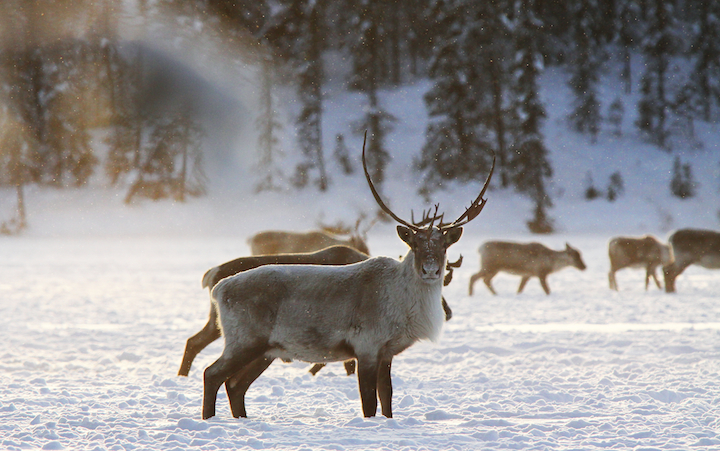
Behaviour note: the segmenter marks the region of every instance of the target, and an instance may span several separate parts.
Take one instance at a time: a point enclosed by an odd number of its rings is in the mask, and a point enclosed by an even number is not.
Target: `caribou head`
[[[365,153],[366,135],[363,144],[362,160],[364,172],[371,191],[380,208],[398,223],[397,232],[400,238],[410,247],[414,260],[414,268],[420,279],[428,283],[433,283],[442,277],[447,249],[461,238],[463,230],[462,226],[468,223],[480,214],[487,200],[483,197],[489,185],[495,166],[495,159],[494,155],[490,171],[480,193],[463,214],[454,221],[448,223],[444,222],[444,213],[438,215],[439,204],[435,205],[434,213],[429,209],[423,212],[421,221],[415,222],[411,211],[411,222],[407,222],[396,215],[382,200],[372,181],[367,168]]]

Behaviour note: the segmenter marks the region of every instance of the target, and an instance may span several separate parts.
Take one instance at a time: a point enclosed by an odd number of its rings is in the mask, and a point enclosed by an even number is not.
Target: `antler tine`
[[[433,216],[430,222],[429,228],[432,228],[436,219],[440,219],[440,224],[442,221],[442,214],[439,218],[437,215],[439,207],[439,203],[436,203],[435,206],[435,212],[434,210]],[[428,218],[429,216],[430,208],[429,210],[428,208]]]
[[[389,215],[396,221],[405,226],[417,232],[417,231],[421,230],[416,226],[408,223],[400,218],[391,211],[385,204],[380,197],[373,184],[367,169],[365,154],[365,147],[367,135],[367,129],[365,132],[363,144],[362,159],[363,167],[366,178],[372,193],[376,201],[382,210]]]
[[[483,197],[488,187],[494,171],[496,159],[494,152],[493,155],[492,165],[490,171],[483,187],[479,195],[465,211],[461,216],[451,223],[441,228],[448,229],[458,227],[468,223],[478,216],[487,201]]]
[[[423,218],[419,221],[415,221],[414,218],[414,212],[415,211],[411,210],[411,221],[415,226],[420,227],[424,226],[427,222],[429,219],[429,211],[423,210],[422,217]]]

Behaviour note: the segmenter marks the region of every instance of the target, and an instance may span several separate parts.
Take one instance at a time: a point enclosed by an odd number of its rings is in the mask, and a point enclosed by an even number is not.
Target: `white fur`
[[[417,341],[427,339],[435,341],[439,338],[444,320],[444,313],[441,303],[442,278],[430,282],[422,280],[414,270],[414,255],[411,251],[402,262],[385,257],[378,257],[347,266],[325,267],[310,265],[265,266],[231,276],[219,282],[212,291],[213,302],[217,304],[226,347],[240,347],[259,333],[267,338],[270,343],[277,344],[267,355],[288,359],[296,359],[316,363],[344,360],[352,357],[345,354],[334,354],[327,352],[344,340],[358,353],[377,353],[379,348],[389,343],[402,350]],[[253,309],[262,305],[274,305],[276,317],[268,323],[270,330],[259,330]],[[319,343],[308,344],[303,341],[309,331],[318,334]],[[271,291],[272,286],[284,285],[287,289],[280,293]],[[258,289],[258,283],[268,283],[268,290]]]

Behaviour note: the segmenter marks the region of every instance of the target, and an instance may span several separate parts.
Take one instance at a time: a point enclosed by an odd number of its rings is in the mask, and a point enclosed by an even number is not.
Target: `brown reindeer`
[[[546,280],[548,275],[569,266],[582,270],[586,268],[579,251],[566,244],[566,249],[562,251],[552,250],[539,243],[520,243],[497,241],[490,241],[483,244],[479,250],[481,257],[481,271],[471,276],[469,287],[469,295],[473,295],[473,285],[481,277],[491,293],[496,294],[491,282],[493,278],[498,272],[502,271],[522,277],[517,293],[521,293],[530,277],[538,277],[542,287],[546,294],[550,295],[550,290]]]
[[[352,234],[348,239],[342,239],[327,232],[323,231],[296,232],[286,231],[264,231],[256,234],[248,239],[252,255],[266,255],[284,253],[292,253],[311,252],[335,245],[343,245],[351,247],[369,255],[369,250],[364,238],[358,233]]]
[[[709,269],[720,269],[720,233],[711,230],[691,229],[680,229],[672,234],[669,238],[669,242],[672,247],[675,259],[671,264],[667,265],[663,268],[666,293],[675,292],[675,280],[687,267],[694,264]]]
[[[370,190],[381,209],[398,222],[397,234],[410,248],[401,261],[386,257],[376,257],[351,265],[339,266],[295,265],[283,266],[271,265],[240,273],[220,281],[212,291],[213,302],[217,305],[225,343],[222,356],[205,370],[202,416],[205,420],[215,415],[217,392],[224,383],[233,416],[246,417],[245,392],[276,358],[322,363],[356,359],[362,411],[365,417],[375,416],[379,397],[383,416],[392,417],[392,396],[391,365],[394,357],[420,340],[437,340],[444,321],[441,297],[447,249],[461,238],[463,226],[477,217],[485,204],[484,194],[489,184],[492,171],[478,196],[458,219],[450,223],[431,221],[426,227],[418,227],[399,218],[382,201],[368,174],[363,146],[363,165]]]
[[[673,253],[671,247],[662,243],[652,236],[648,235],[639,238],[627,237],[616,237],[610,240],[608,247],[608,251],[610,262],[610,270],[608,275],[610,288],[617,291],[618,287],[615,275],[616,271],[629,267],[634,267],[645,268],[646,272],[645,283],[645,289],[648,289],[650,277],[653,278],[658,288],[662,288],[656,274],[656,268],[660,266],[666,266],[673,262]]]

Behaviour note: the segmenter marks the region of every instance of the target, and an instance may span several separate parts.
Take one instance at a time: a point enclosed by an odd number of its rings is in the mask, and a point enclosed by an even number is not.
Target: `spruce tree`
[[[137,196],[153,199],[172,198],[183,203],[187,196],[199,196],[205,194],[205,178],[202,163],[202,139],[204,132],[198,123],[192,119],[193,115],[191,109],[186,105],[173,114],[168,114],[154,119],[153,128],[147,143],[143,148],[143,160],[135,181],[126,195],[125,202],[130,204]]]
[[[14,188],[16,193],[16,214],[9,220],[3,222],[0,226],[0,234],[18,234],[27,227],[27,219],[25,197],[25,186],[31,182],[29,169],[31,164],[29,153],[32,137],[28,136],[27,132],[18,122],[9,109],[0,107],[0,186],[9,186]]]
[[[687,85],[688,100],[698,106],[700,117],[705,121],[710,121],[718,117],[718,107],[720,107],[720,3],[714,0],[696,0],[697,12],[693,18],[691,30],[692,34],[688,55],[693,65]]]
[[[354,166],[350,157],[349,151],[345,143],[344,136],[343,134],[337,134],[335,147],[333,153],[334,158],[340,166],[342,170],[345,175],[351,175],[354,171]]]
[[[284,178],[284,174],[278,165],[278,161],[283,153],[278,144],[277,136],[281,127],[276,110],[276,101],[274,92],[275,82],[275,70],[272,57],[268,52],[262,61],[259,70],[261,83],[259,101],[259,109],[256,122],[259,131],[258,140],[258,147],[259,159],[257,168],[261,176],[255,188],[256,192],[267,190],[277,190],[282,187],[281,183]]]
[[[527,194],[535,204],[532,220],[527,223],[530,230],[534,233],[549,233],[553,231],[552,221],[545,210],[553,204],[547,190],[547,183],[552,175],[552,169],[548,160],[548,152],[544,144],[540,129],[542,121],[546,115],[539,97],[538,78],[543,67],[542,56],[539,49],[541,23],[534,14],[534,4],[532,0],[516,0],[515,7],[517,14],[514,25],[515,60],[512,70],[511,109],[514,119],[514,138],[512,167],[514,185],[519,192]]]
[[[673,195],[681,199],[686,199],[695,196],[696,184],[692,173],[692,169],[689,163],[681,163],[679,156],[676,156],[673,163],[673,173],[670,183],[670,190]]]
[[[304,12],[301,22],[303,32],[299,37],[299,48],[298,73],[299,77],[298,90],[302,108],[297,121],[300,147],[306,158],[305,170],[315,169],[317,173],[316,184],[321,191],[326,191],[328,184],[328,177],[325,167],[325,159],[323,154],[322,135],[322,87],[324,79],[324,72],[322,56],[324,48],[323,19],[324,1],[313,1],[304,6]]]
[[[621,70],[620,77],[623,82],[624,92],[629,95],[632,91],[632,63],[631,58],[633,49],[636,47],[636,43],[642,34],[640,23],[640,7],[637,0],[617,0],[617,11],[616,36],[615,43],[620,53],[622,66]]]
[[[43,98],[44,111],[46,118],[47,135],[45,141],[47,149],[43,163],[46,174],[45,182],[51,185],[62,187],[67,185],[80,186],[86,183],[93,172],[98,161],[90,145],[90,139],[85,114],[78,100],[85,88],[82,84],[86,79],[81,71],[87,49],[87,43],[83,41],[71,41],[56,45],[48,50],[48,57],[45,62],[48,66],[45,71],[45,78],[47,85]]]
[[[648,26],[642,44],[643,53],[646,68],[641,81],[641,98],[638,104],[638,118],[636,124],[640,130],[644,132],[650,141],[661,148],[669,150],[669,117],[672,95],[669,91],[670,60],[673,55],[677,45],[674,34],[677,27],[675,22],[672,4],[661,0],[651,0],[649,4],[648,19]]]
[[[276,62],[283,64],[297,76],[297,90],[301,108],[296,120],[299,146],[304,159],[296,166],[293,182],[296,187],[303,187],[312,181],[322,192],[327,189],[328,183],[322,141],[322,88],[324,81],[323,53],[325,49],[326,42],[323,24],[326,4],[325,0],[285,0],[279,3],[280,8],[276,8],[275,13],[270,19],[263,37],[277,52]]]
[[[596,141],[601,119],[600,112],[600,103],[597,92],[599,70],[602,59],[602,51],[599,41],[599,8],[596,0],[579,0],[571,5],[572,17],[572,35],[575,46],[572,52],[571,72],[572,76],[569,83],[575,95],[573,102],[573,109],[569,117],[570,122],[575,131],[590,134],[592,142]]]
[[[382,0],[360,0],[355,11],[356,15],[355,26],[353,31],[358,38],[355,44],[350,49],[352,60],[352,72],[349,82],[350,88],[365,93],[367,97],[367,103],[364,116],[357,122],[355,127],[358,132],[368,131],[367,150],[366,148],[368,169],[375,183],[379,185],[384,181],[386,166],[389,158],[389,154],[385,147],[385,136],[390,131],[391,123],[396,119],[384,110],[380,102],[378,94],[380,78],[379,68],[380,50],[379,28]]]
[[[489,166],[486,158],[491,154],[491,147],[487,140],[487,129],[482,119],[490,119],[491,91],[480,89],[485,85],[481,77],[479,61],[484,62],[482,57],[475,58],[471,49],[480,48],[484,36],[480,30],[482,24],[476,20],[477,12],[472,3],[462,0],[435,1],[431,13],[438,19],[435,51],[430,60],[429,76],[434,82],[433,88],[424,97],[430,118],[426,131],[426,141],[416,165],[419,170],[425,173],[422,192],[427,193],[451,179],[466,182],[480,179]]]

